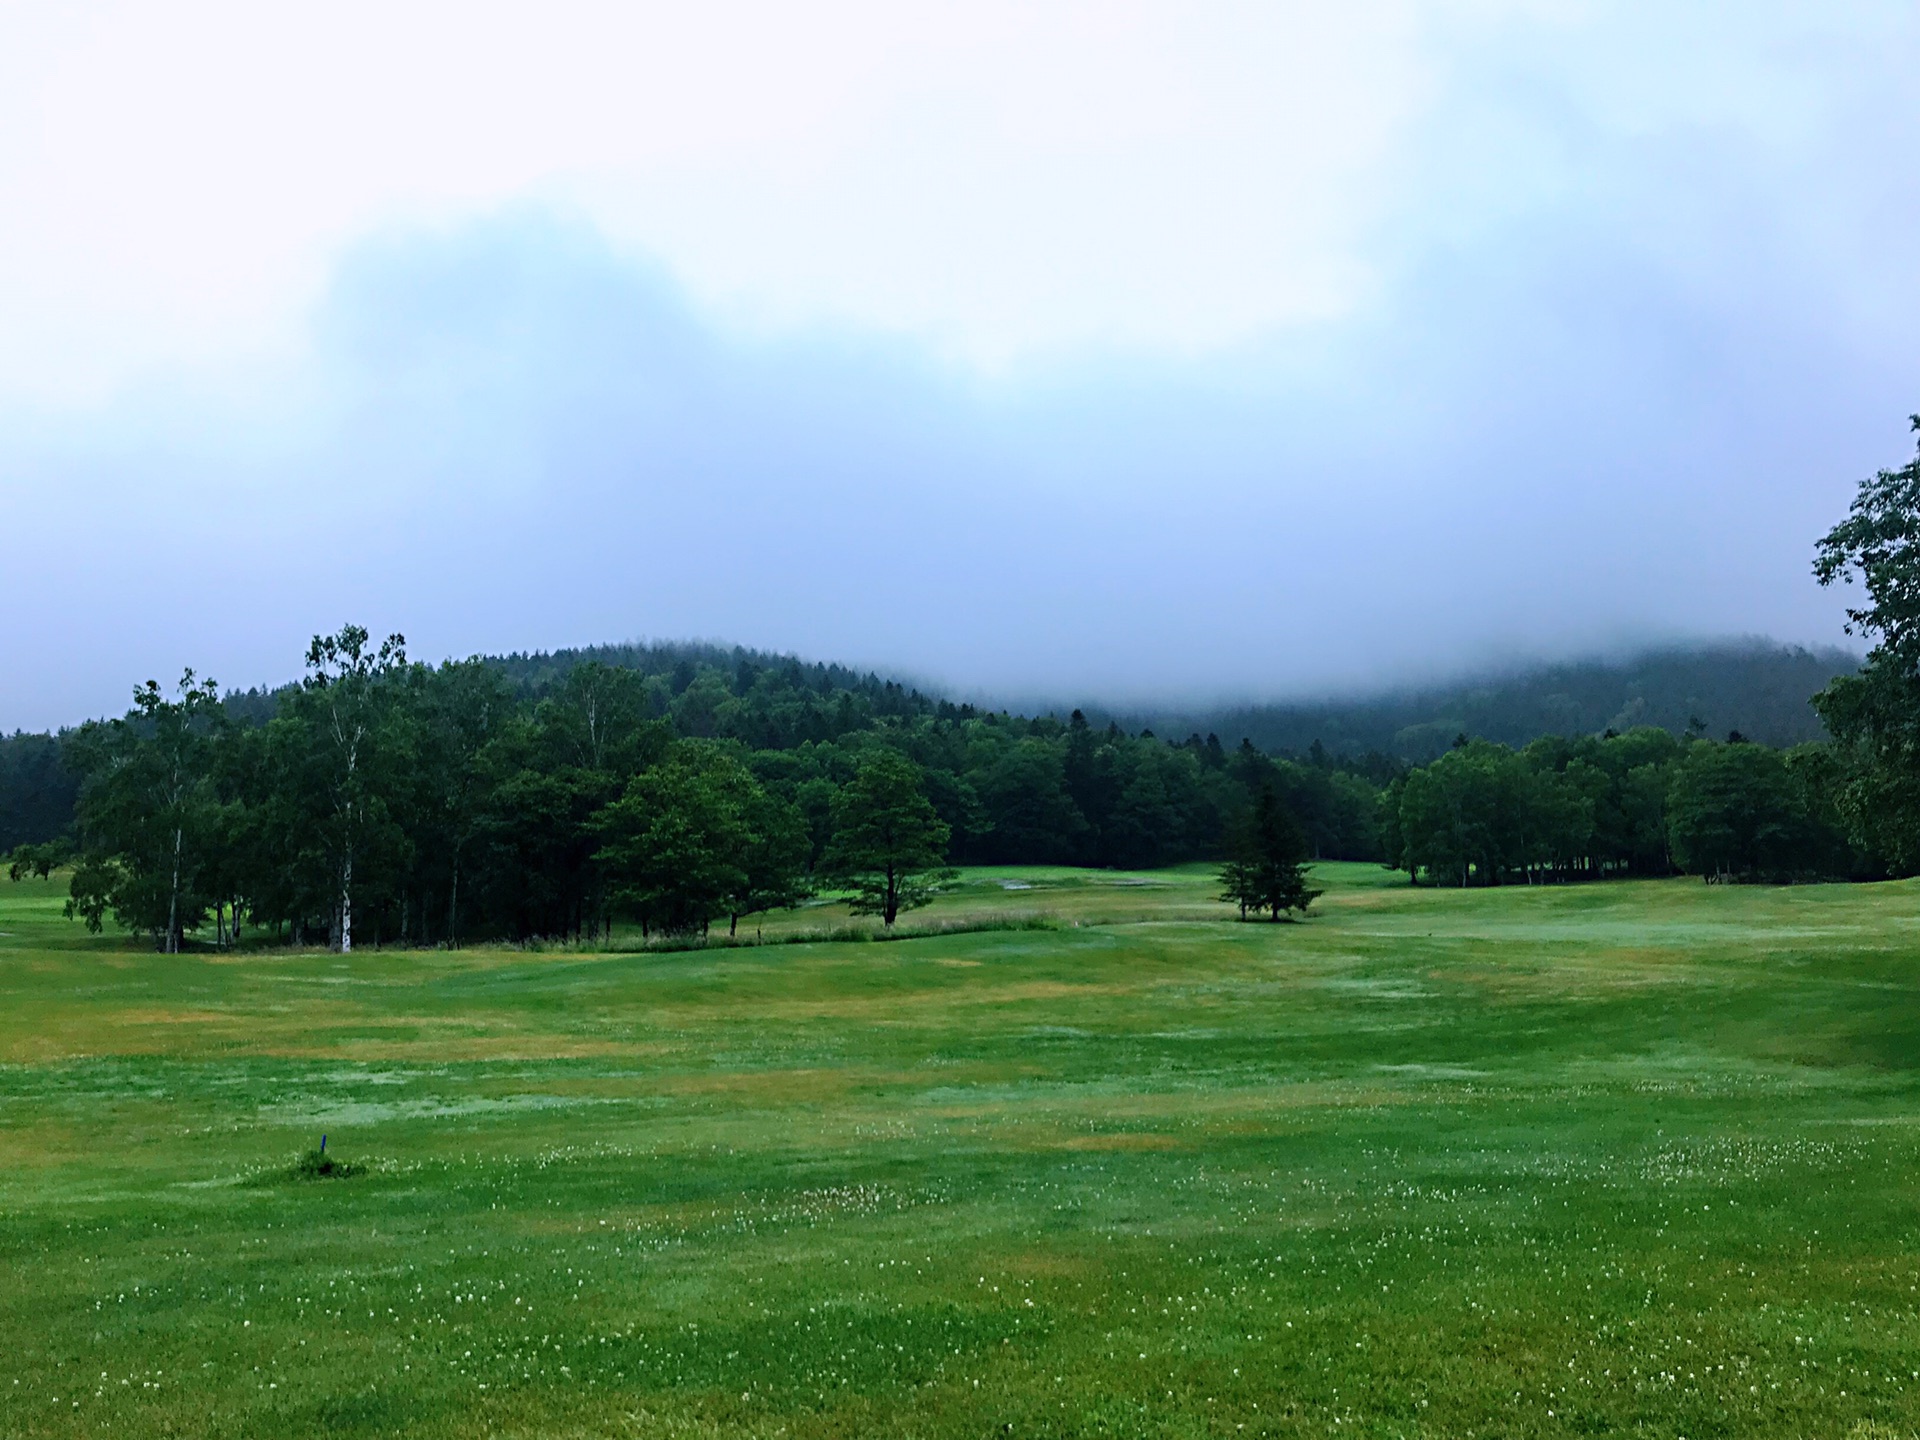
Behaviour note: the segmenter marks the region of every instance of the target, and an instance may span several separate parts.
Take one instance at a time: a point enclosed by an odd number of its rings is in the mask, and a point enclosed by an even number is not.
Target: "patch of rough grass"
[[[1044,912],[1018,915],[988,915],[917,924],[899,924],[889,929],[852,923],[777,932],[769,935],[666,937],[651,940],[641,947],[646,953],[668,953],[714,949],[751,949],[771,945],[791,945],[898,942],[976,933],[1056,931],[1064,927],[1058,917]]]

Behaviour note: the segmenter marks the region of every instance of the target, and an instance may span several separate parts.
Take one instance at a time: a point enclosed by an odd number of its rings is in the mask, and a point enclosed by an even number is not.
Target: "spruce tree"
[[[1303,912],[1322,891],[1308,887],[1306,876],[1306,841],[1300,826],[1281,801],[1270,782],[1263,782],[1255,795],[1251,812],[1234,833],[1229,858],[1218,876],[1223,887],[1222,900],[1238,904],[1242,921],[1250,912],[1267,911],[1270,920],[1277,922],[1284,913]]]

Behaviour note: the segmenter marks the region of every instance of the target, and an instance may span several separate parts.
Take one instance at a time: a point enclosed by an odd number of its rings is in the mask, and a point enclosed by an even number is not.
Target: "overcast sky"
[[[290,679],[309,635],[348,620],[406,633],[420,658],[642,638],[712,638],[900,669],[962,692],[1124,701],[1294,695],[1681,637],[1753,634],[1835,643],[1840,603],[1809,580],[1810,549],[1865,475],[1912,453],[1905,418],[1920,402],[1920,9],[1888,4],[1314,3],[499,5],[163,5],[0,5],[0,728],[48,726],[122,708],[134,682],[192,665],[230,685]]]

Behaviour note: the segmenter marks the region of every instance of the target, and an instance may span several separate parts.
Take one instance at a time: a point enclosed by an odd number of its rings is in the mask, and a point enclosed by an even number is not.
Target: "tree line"
[[[1643,726],[1616,736],[1542,737],[1519,749],[1463,737],[1450,752],[1390,783],[1382,797],[1382,832],[1388,863],[1430,883],[1467,886],[1692,873],[1718,880],[1787,880],[1799,878],[1872,878],[1889,872],[1889,859],[1848,829],[1838,803],[1844,781],[1843,760],[1829,744],[1807,744],[1781,750],[1748,742],[1736,733],[1723,742]]]
[[[681,657],[652,673],[589,658],[529,676],[480,658],[432,666],[411,662],[398,635],[376,644],[362,627],[313,639],[300,686],[227,696],[189,671],[172,692],[149,680],[123,718],[86,724],[61,739],[62,762],[79,785],[71,832],[60,841],[15,849],[14,872],[70,866],[71,912],[97,929],[110,917],[174,951],[191,935],[222,946],[262,929],[297,943],[444,945],[479,939],[591,938],[629,921],[648,935],[706,934],[830,888],[887,924],[926,900],[951,862],[1149,866],[1220,856],[1261,796],[1284,809],[1299,851],[1367,858],[1373,849],[1377,791],[1363,776],[1325,764],[1297,764],[1197,736],[1175,744],[1070,719],[1022,719],[929,700],[892,683],[738,656],[731,670]]]

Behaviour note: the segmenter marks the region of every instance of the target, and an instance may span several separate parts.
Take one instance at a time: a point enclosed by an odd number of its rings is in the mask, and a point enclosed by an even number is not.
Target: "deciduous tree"
[[[213,735],[220,722],[218,690],[211,679],[200,683],[188,669],[172,699],[152,680],[134,691],[134,707],[126,718],[84,726],[70,746],[70,761],[82,776],[77,822],[82,849],[72,882],[69,913],[80,914],[95,931],[109,909],[127,928],[151,932],[162,951],[178,952],[184,933],[202,924],[209,899],[200,883],[220,841],[213,776]]]
[[[1920,454],[1898,470],[1883,470],[1860,484],[1847,517],[1818,543],[1813,573],[1821,585],[1860,583],[1862,601],[1848,607],[1847,631],[1874,639],[1860,674],[1836,678],[1813,702],[1852,765],[1840,802],[1857,842],[1880,853],[1899,871],[1920,870]],[[1911,423],[1920,435],[1920,414]]]
[[[827,876],[854,892],[853,914],[878,914],[890,928],[901,912],[927,904],[939,883],[953,874],[945,865],[950,830],[924,795],[917,766],[905,756],[885,748],[869,753],[834,802],[833,837],[824,865]]]

